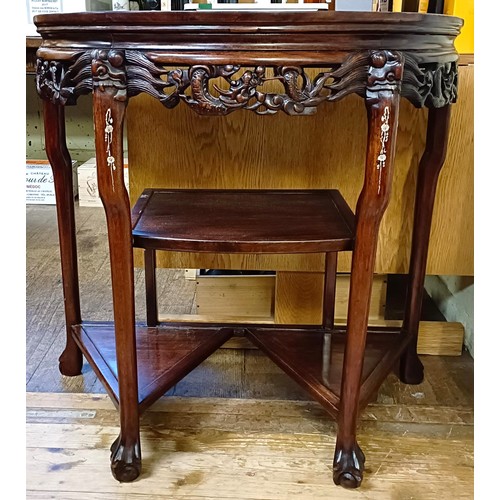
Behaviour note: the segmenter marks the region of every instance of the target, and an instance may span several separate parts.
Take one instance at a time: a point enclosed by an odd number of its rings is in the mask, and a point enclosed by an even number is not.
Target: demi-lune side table
[[[54,173],[62,269],[67,342],[60,359],[60,372],[71,377],[80,374],[84,355],[108,391],[119,412],[120,432],[111,449],[111,470],[117,481],[133,481],[141,472],[140,414],[233,335],[245,335],[307,390],[339,424],[333,466],[333,482],[350,488],[361,485],[365,457],[356,440],[357,417],[395,365],[403,383],[421,383],[424,373],[416,349],[433,204],[438,176],[446,155],[451,104],[457,99],[457,53],[453,45],[463,20],[450,16],[410,13],[296,12],[149,12],[143,11],[40,15],[34,20],[43,41],[37,53],[37,89],[44,102],[45,148]],[[146,189],[132,208],[123,180],[123,125],[128,100],[142,92],[151,95],[167,108],[185,104],[201,115],[222,115],[245,110],[265,115],[283,112],[298,118],[354,92],[365,100],[368,122],[364,184],[353,213],[338,190],[171,190],[168,185]],[[156,313],[155,251],[170,250],[191,252],[326,253],[323,325],[289,325],[158,323]],[[390,197],[400,98],[406,98],[417,107],[429,107],[426,147],[419,168],[405,315],[402,328],[368,328],[368,314],[379,226]],[[92,93],[99,192],[107,219],[114,322],[85,322],[81,318],[71,161],[66,144],[64,106],[76,104],[80,95]],[[333,322],[337,253],[343,251],[353,252],[347,327],[337,327]],[[135,324],[133,247],[145,249],[148,321]],[[332,162],[343,160],[334,156],[335,137],[323,137],[332,144]]]

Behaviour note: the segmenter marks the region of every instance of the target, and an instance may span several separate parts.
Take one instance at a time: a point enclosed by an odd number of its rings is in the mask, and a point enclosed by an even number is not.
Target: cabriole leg
[[[417,384],[423,382],[423,366],[417,355],[418,332],[423,296],[425,275],[433,209],[438,178],[446,157],[451,106],[448,105],[442,108],[429,108],[426,146],[419,165],[415,205],[408,286],[402,332],[411,337],[408,347],[401,357],[399,376],[402,382],[410,384]]]
[[[356,430],[361,380],[367,331],[369,309],[378,235],[381,220],[389,201],[391,188],[399,109],[399,94],[403,63],[401,54],[385,51],[371,53],[371,65],[369,69],[366,102],[368,118],[368,141],[364,185],[356,206],[356,236],[352,262],[347,327],[347,337],[344,358],[338,425],[338,430],[334,461],[333,477],[335,484],[351,488],[357,487],[361,484],[365,457],[356,440]]]
[[[139,428],[138,387],[135,330],[134,273],[130,204],[123,177],[123,124],[127,101],[123,53],[115,50],[102,50],[97,52],[92,62],[95,140],[99,191],[106,215],[109,242],[116,349],[119,395],[120,433],[111,450],[111,470],[117,480],[125,482],[132,481],[137,478],[141,470],[141,458]]]
[[[44,121],[46,148],[47,156],[52,167],[55,191],[62,273],[66,330],[66,346],[59,359],[59,369],[62,374],[68,376],[80,375],[83,362],[82,352],[74,340],[72,334],[72,326],[81,323],[81,316],[79,290],[75,218],[73,192],[73,179],[71,159],[67,149],[66,142],[64,107],[44,99]]]

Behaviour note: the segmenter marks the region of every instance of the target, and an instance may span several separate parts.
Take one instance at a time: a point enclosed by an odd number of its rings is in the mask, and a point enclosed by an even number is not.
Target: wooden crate
[[[301,324],[321,324],[323,303],[322,291],[324,277],[323,273],[310,273],[278,272],[274,275],[260,275],[254,276],[236,275],[232,276],[224,275],[198,275],[196,282],[196,298],[197,314],[204,317],[219,318],[222,322],[229,317],[233,320],[246,321],[250,318],[256,318],[282,324],[288,323]],[[386,275],[376,275],[374,279],[369,319],[378,320],[384,319],[387,282]],[[347,311],[350,275],[345,274],[337,277],[336,305],[335,316],[336,321],[341,322],[347,318]]]
[[[220,275],[198,275],[196,282],[196,301],[197,313],[201,315],[238,317],[243,320],[250,317],[267,319],[272,320],[274,313],[275,275],[236,276]]]

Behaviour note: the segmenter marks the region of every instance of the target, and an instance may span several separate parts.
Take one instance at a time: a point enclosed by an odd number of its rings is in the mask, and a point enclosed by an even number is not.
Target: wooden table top
[[[419,62],[446,62],[458,60],[453,44],[455,37],[459,34],[463,21],[456,17],[434,14],[402,13],[363,13],[324,11],[314,12],[194,12],[130,11],[126,12],[99,12],[41,15],[33,19],[44,42],[39,56],[45,57],[56,52],[62,57],[62,49],[105,48],[132,48],[151,51],[161,50],[165,53],[154,55],[155,62],[203,61],[209,51],[212,63],[248,63],[293,62],[297,64],[343,63],[346,54],[354,51],[379,49],[398,50],[415,53]]]
[[[262,114],[273,114],[280,110],[293,115],[312,115],[320,102],[337,100],[353,92],[367,98],[367,87],[378,88],[402,76],[391,73],[401,60],[405,62],[401,93],[416,106],[442,107],[456,100],[457,53],[453,43],[464,21],[456,17],[433,14],[403,13],[298,12],[169,12],[136,11],[41,15],[33,18],[43,42],[37,52],[38,89],[41,96],[62,104],[73,104],[79,95],[92,92],[92,65],[100,65],[99,74],[123,88],[120,99],[147,92],[169,109],[184,101],[200,114],[224,115],[243,108]],[[209,90],[209,80],[223,77],[228,82],[224,89]],[[262,87],[269,79],[282,84],[284,92],[270,92]],[[313,78],[303,70],[307,67],[331,67]],[[255,69],[244,72],[239,69],[249,65]],[[172,71],[164,67],[177,65]]]

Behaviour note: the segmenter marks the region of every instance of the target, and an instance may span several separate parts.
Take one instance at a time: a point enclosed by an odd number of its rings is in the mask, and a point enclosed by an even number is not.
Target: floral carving
[[[378,195],[381,191],[382,177],[383,170],[386,166],[387,154],[387,150],[386,146],[389,139],[390,121],[390,108],[387,106],[385,106],[381,119],[380,134],[380,150],[379,154],[377,158],[377,165],[376,167],[379,174],[378,177]]]

